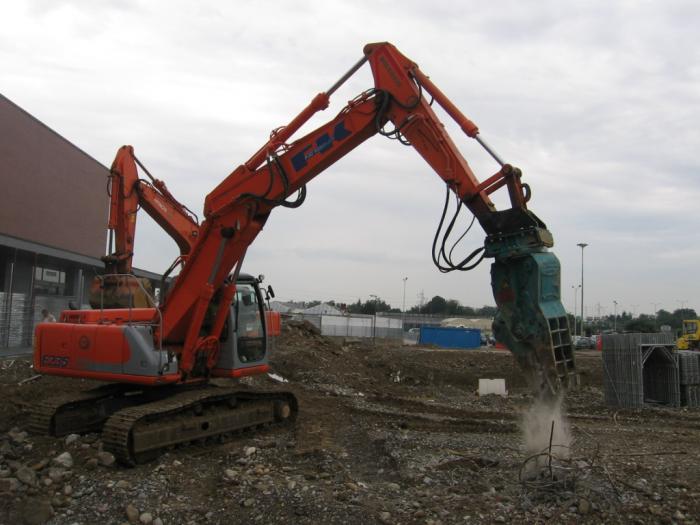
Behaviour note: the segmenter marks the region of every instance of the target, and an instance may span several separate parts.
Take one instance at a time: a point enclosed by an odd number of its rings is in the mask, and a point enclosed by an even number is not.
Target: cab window
[[[243,362],[257,361],[263,358],[265,354],[265,337],[262,314],[256,291],[252,285],[238,283],[236,287],[235,305],[238,357]]]

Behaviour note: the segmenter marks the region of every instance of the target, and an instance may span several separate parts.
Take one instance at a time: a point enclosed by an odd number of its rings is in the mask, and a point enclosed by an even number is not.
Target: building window
[[[35,294],[50,295],[65,295],[65,286],[66,276],[65,272],[60,270],[40,267],[35,267],[34,276],[34,290]]]

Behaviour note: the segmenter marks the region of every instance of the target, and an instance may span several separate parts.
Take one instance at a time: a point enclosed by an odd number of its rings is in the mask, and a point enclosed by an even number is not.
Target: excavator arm
[[[183,257],[187,256],[198,237],[199,227],[197,216],[175,199],[169,191],[163,181],[153,178],[135,156],[132,146],[122,146],[118,151],[110,171],[110,207],[108,227],[109,231],[109,255],[103,257],[106,267],[107,273],[128,274],[132,271],[133,250],[135,238],[137,212],[140,206],[170,235],[177,244]],[[147,175],[150,181],[139,178],[137,163]]]
[[[118,151],[110,170],[109,183],[110,204],[108,225],[109,235],[108,255],[102,257],[105,267],[105,274],[94,278],[90,288],[90,303],[93,308],[153,307],[151,282],[146,279],[137,279],[132,276],[133,249],[135,240],[137,212],[141,207],[173,238],[180,250],[180,256],[176,262],[184,263],[199,234],[199,226],[197,216],[175,199],[162,181],[154,178],[136,157],[131,146],[123,146]],[[137,165],[145,172],[150,181],[140,178]]]
[[[272,210],[277,206],[296,207],[304,201],[306,183],[375,134],[396,138],[413,147],[478,220],[487,235],[484,247],[461,263],[440,268],[444,271],[471,269],[476,255],[492,258],[492,288],[499,311],[494,322],[495,337],[508,346],[540,391],[552,392],[575,383],[576,374],[567,318],[560,300],[560,272],[558,259],[546,250],[554,244],[546,226],[526,207],[531,191],[521,180],[521,171],[501,161],[481,137],[478,130],[414,63],[388,43],[366,45],[363,58],[326,92],[318,94],[306,108],[286,126],[273,131],[268,142],[246,162],[237,168],[207,196],[202,224],[187,261],[161,308],[163,322],[158,337],[178,354],[180,370],[185,378],[210,370],[218,356],[218,343],[235,287],[227,278],[233,268],[240,269],[245,253],[263,227]],[[348,104],[334,119],[295,141],[288,142],[304,123],[328,105],[331,94],[367,61],[371,67],[375,85]],[[499,171],[480,182],[432,109],[431,100],[441,106],[467,135],[479,141],[500,165]],[[488,195],[505,186],[509,194],[510,208],[498,212]],[[216,304],[216,312],[206,331],[201,330],[211,304]],[[295,201],[286,200],[296,192],[300,193]],[[384,130],[390,122],[394,130]]]

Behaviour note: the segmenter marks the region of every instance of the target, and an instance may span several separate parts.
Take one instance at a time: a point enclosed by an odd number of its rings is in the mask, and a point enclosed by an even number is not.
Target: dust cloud
[[[541,467],[547,462],[550,442],[550,434],[552,438],[552,456],[561,459],[568,459],[570,455],[571,433],[568,421],[563,413],[563,397],[559,396],[553,399],[537,398],[529,408],[523,413],[520,425],[526,450],[529,456],[545,453],[530,464],[532,468]],[[553,433],[552,430],[552,422],[554,422]]]

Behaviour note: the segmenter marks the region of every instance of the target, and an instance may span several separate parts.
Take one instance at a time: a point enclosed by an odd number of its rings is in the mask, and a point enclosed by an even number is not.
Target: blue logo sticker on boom
[[[316,141],[315,147],[311,144],[307,145],[300,152],[293,156],[291,160],[293,168],[298,171],[306,167],[310,158],[317,154],[322,154],[328,150],[333,146],[334,142],[341,141],[352,134],[345,127],[345,122],[341,120],[334,128],[332,137],[327,133],[323,133]]]

